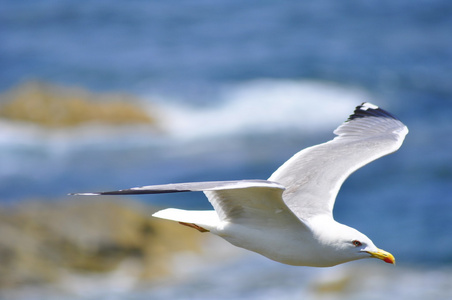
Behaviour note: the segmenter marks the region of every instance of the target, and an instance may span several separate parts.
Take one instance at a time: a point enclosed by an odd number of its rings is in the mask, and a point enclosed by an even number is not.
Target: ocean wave
[[[354,107],[362,102],[370,99],[370,94],[360,88],[343,86],[333,83],[318,81],[261,79],[223,87],[216,105],[202,107],[171,102],[159,102],[159,110],[164,114],[163,127],[171,136],[181,139],[189,139],[222,135],[239,135],[245,133],[273,133],[291,129],[298,130],[302,132],[310,133],[340,124],[350,114]]]

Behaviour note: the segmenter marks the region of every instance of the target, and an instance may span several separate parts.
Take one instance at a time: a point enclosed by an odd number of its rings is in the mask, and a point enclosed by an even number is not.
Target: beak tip
[[[389,263],[395,265],[396,263],[395,259],[393,258],[395,257],[389,258],[391,257],[387,257],[383,259],[384,262]]]
[[[397,264],[396,263],[394,256],[388,252],[380,249],[379,249],[375,252],[368,252],[371,256],[382,260],[387,263],[389,263],[393,265]]]

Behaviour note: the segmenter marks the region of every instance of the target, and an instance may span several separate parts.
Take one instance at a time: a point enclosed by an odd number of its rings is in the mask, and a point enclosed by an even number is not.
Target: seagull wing
[[[235,224],[244,225],[262,230],[264,228],[293,228],[293,226],[297,226],[299,230],[306,229],[304,224],[289,208],[284,202],[282,198],[284,187],[279,184],[268,181],[236,181],[238,182],[226,188],[211,190],[205,190],[204,192],[217,213],[221,221]]]
[[[321,214],[327,214],[331,216],[336,196],[342,184],[350,174],[365,165],[383,156],[398,151],[408,131],[407,127],[395,117],[375,105],[368,103],[363,103],[357,107],[349,119],[337,128],[334,132],[337,136],[331,141],[304,149],[296,154],[275,171],[269,179],[270,181],[277,182],[286,188],[283,195],[284,202],[300,219],[305,220],[313,216]]]
[[[73,195],[119,195],[142,194],[154,194],[199,191],[203,191],[213,206],[220,220],[232,223],[258,227],[261,226],[287,226],[296,224],[302,228],[305,226],[293,213],[287,206],[282,199],[284,187],[277,183],[265,180],[240,180],[236,181],[219,181],[197,182],[156,185],[145,186],[128,189],[113,191],[90,193],[78,193]]]
[[[240,189],[254,187],[274,188],[282,191],[285,188],[279,184],[265,180],[236,180],[234,181],[213,181],[197,182],[179,183],[134,187],[129,189],[101,192],[77,193],[71,195],[121,195],[144,194],[157,194],[166,193],[189,192],[215,191],[233,189]]]

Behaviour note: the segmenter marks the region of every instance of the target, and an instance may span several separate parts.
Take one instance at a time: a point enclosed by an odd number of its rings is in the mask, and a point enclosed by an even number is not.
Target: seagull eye
[[[352,243],[353,245],[357,247],[362,246],[362,243],[361,242],[357,240],[353,240]]]

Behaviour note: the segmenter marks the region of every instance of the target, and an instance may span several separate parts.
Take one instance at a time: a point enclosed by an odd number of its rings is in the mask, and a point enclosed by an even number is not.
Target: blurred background
[[[122,1],[3,1],[0,10],[0,264],[0,299],[388,299],[450,299],[452,295],[452,201],[451,197],[452,167],[452,2],[444,0],[414,1],[310,1]],[[69,193],[120,189],[143,185],[202,180],[267,179],[276,168],[300,149],[334,138],[332,132],[363,100],[375,103],[399,117],[411,130],[399,152],[370,164],[350,177],[341,190],[336,203],[334,218],[367,234],[380,247],[396,255],[396,268],[377,261],[360,261],[325,269],[284,266],[184,227],[149,218],[152,211],[164,207],[206,209],[210,207],[202,193],[125,198],[86,198],[65,196]]]

